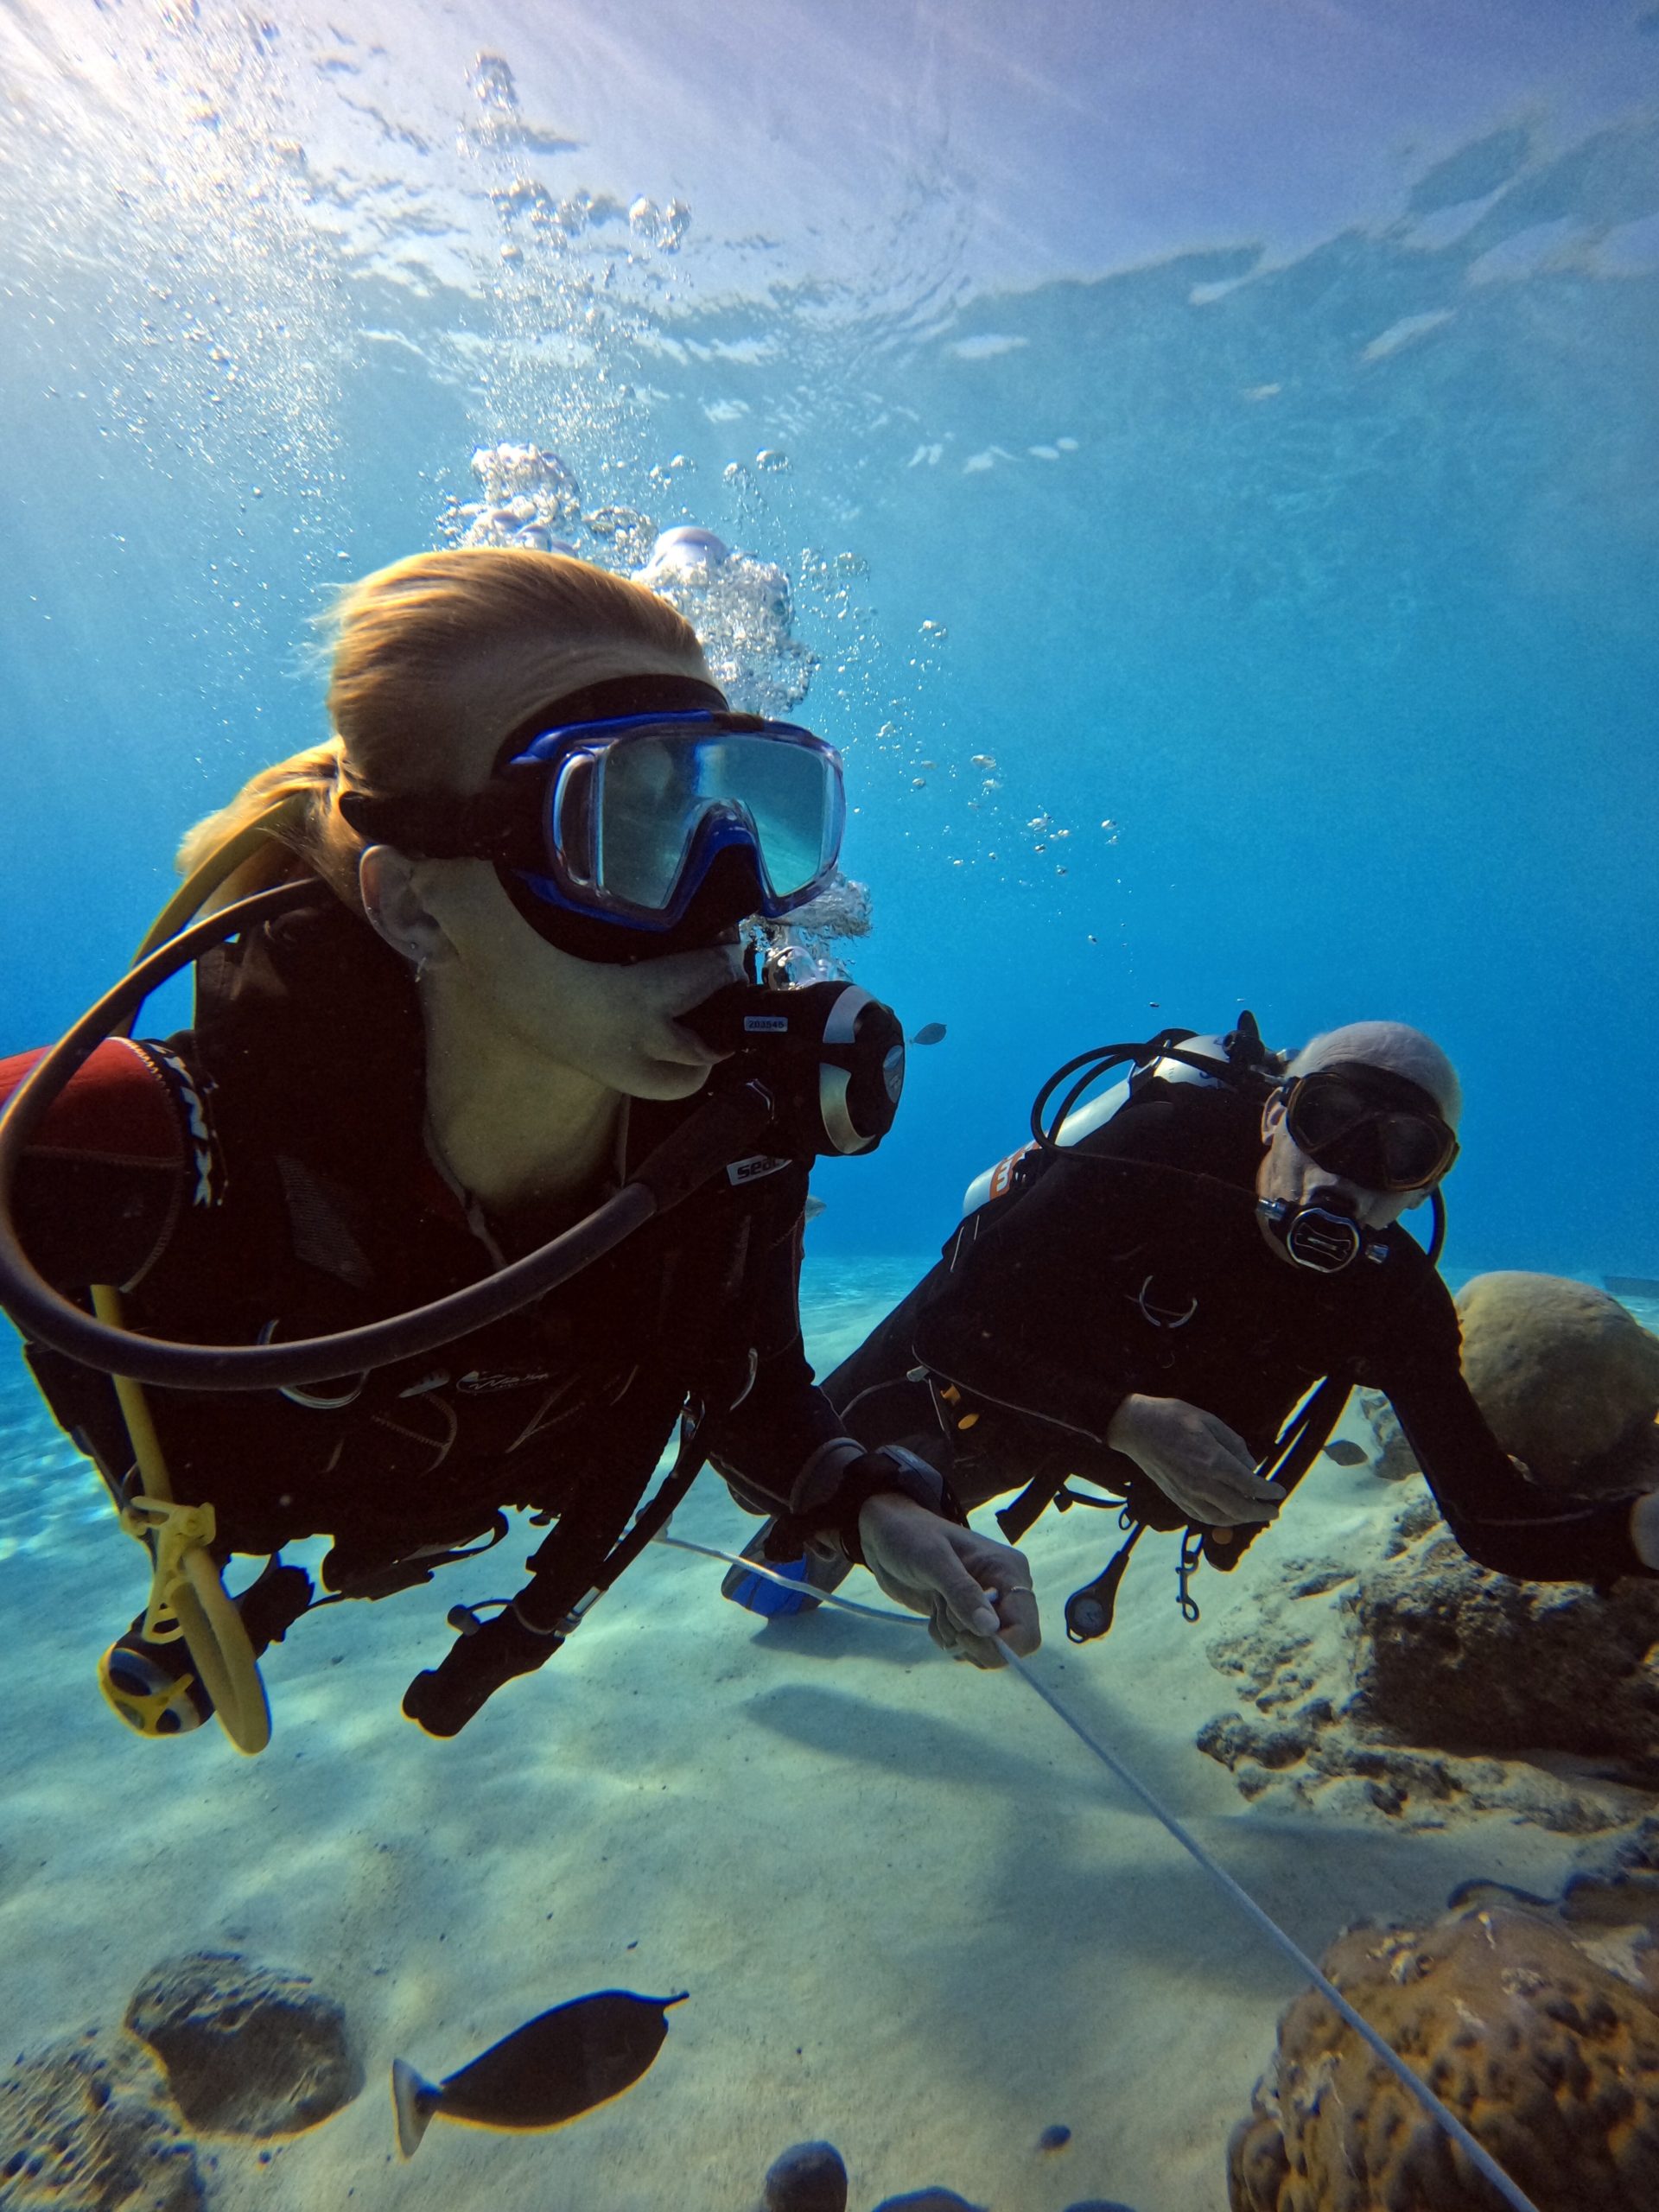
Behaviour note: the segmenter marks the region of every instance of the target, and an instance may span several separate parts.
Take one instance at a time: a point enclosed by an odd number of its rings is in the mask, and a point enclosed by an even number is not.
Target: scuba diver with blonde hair
[[[0,1293],[55,1416],[96,1462],[152,1562],[150,1604],[102,1662],[104,1692],[122,1718],[149,1735],[193,1728],[213,1709],[246,1751],[269,1734],[257,1657],[317,1599],[283,1544],[327,1535],[322,1580],[334,1597],[383,1597],[505,1538],[510,1507],[552,1524],[515,1599],[451,1615],[463,1633],[404,1700],[429,1733],[453,1734],[504,1681],[543,1663],[658,1528],[709,1458],[803,1535],[861,1563],[984,1663],[1037,1640],[1029,1576],[1017,1554],[966,1529],[931,1466],[850,1438],[813,1382],[800,1344],[796,1289],[810,1160],[870,1148],[891,1122],[902,1079],[902,1033],[892,1013],[849,982],[794,984],[739,940],[753,916],[778,931],[835,878],[844,810],[838,756],[805,729],[729,710],[687,622],[647,588],[569,557],[526,550],[469,548],[413,556],[346,589],[335,611],[327,741],[264,772],[183,842],[185,884],[129,976],[55,1048],[0,1065]],[[196,980],[193,1027],[162,1043],[125,1033],[155,982],[187,966]],[[235,1554],[270,1562],[235,1600],[222,1579]],[[651,1478],[677,1428],[678,1458],[649,1502]]]

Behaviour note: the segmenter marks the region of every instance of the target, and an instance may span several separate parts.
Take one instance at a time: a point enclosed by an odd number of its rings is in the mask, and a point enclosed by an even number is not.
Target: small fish
[[[1338,1439],[1323,1446],[1324,1454],[1340,1466],[1352,1466],[1366,1462],[1369,1456],[1361,1446],[1349,1440]]]
[[[400,2152],[411,2158],[434,2115],[483,2127],[531,2131],[560,2125],[621,2094],[639,2078],[653,2061],[667,2034],[666,2008],[685,2000],[688,1992],[660,1999],[613,1989],[576,1999],[534,2018],[438,2085],[427,2082],[401,2058],[392,2064],[392,2090]]]
[[[1529,1906],[1554,1909],[1558,1901],[1503,1882],[1482,1877],[1474,1877],[1457,1885],[1447,1896],[1446,1910],[1452,1910],[1469,1908],[1477,1904],[1493,1904],[1509,1899]]]
[[[826,1201],[813,1194],[809,1194],[804,1200],[804,1219],[809,1223],[822,1215],[826,1210]]]
[[[1616,1297],[1634,1297],[1644,1300],[1659,1300],[1659,1280],[1639,1276],[1605,1275],[1603,1279],[1606,1289]]]
[[[943,1022],[932,1021],[923,1026],[910,1039],[910,1044],[919,1046],[931,1046],[944,1039],[946,1033],[946,1027]]]

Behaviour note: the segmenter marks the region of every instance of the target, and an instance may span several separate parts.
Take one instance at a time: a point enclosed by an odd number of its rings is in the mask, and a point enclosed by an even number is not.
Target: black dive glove
[[[804,1542],[816,1536],[832,1535],[850,1561],[865,1564],[857,1528],[860,1512],[872,1497],[898,1493],[963,1527],[967,1519],[944,1477],[919,1455],[899,1446],[883,1446],[867,1450],[852,1438],[830,1440],[811,1455],[792,1488],[788,1514],[779,1521],[766,1550],[779,1544],[779,1556],[798,1557]]]

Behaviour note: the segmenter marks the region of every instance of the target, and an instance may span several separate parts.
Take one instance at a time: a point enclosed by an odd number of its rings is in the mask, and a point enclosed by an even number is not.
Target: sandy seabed
[[[7,1694],[0,1756],[0,1949],[7,2056],[94,2022],[116,2024],[139,1978],[161,1958],[204,1946],[304,1969],[346,2007],[367,2070],[363,2094],[310,2133],[264,2146],[207,2135],[198,2144],[213,2212],[489,2207],[491,2212],[751,2212],[769,2160],[803,2137],[833,2139],[850,2167],[854,2209],[935,2181],[996,2212],[1050,2212],[1096,2196],[1147,2212],[1222,2212],[1225,2150],[1298,1978],[1020,1679],[950,1662],[918,1627],[829,1612],[768,1625],[719,1599],[719,1564],[654,1546],[541,1675],[506,1687],[457,1739],[429,1741],[398,1713],[408,1680],[448,1649],[447,1607],[516,1588],[526,1541],[384,1604],[337,1606],[308,1619],[265,1662],[276,1732],[263,1757],[241,1758],[216,1730],[151,1745],[120,1729],[95,1691],[96,1657],[143,1599],[141,1560],[117,1534],[99,1487],[8,1374],[0,1383],[0,1643]],[[1117,1532],[1107,1514],[1049,1515],[1027,1541],[1049,1637],[1041,1675],[1312,1955],[1356,1918],[1431,1915],[1471,1875],[1554,1888],[1573,1842],[1494,1814],[1436,1832],[1248,1805],[1192,1736],[1233,1699],[1205,1648],[1243,1626],[1286,1552],[1369,1548],[1400,1503],[1398,1490],[1326,1461],[1233,1576],[1199,1575],[1203,1624],[1188,1628],[1175,1606],[1174,1539],[1149,1537],[1135,1556],[1109,1641],[1078,1649],[1064,1640],[1064,1597],[1105,1564]],[[397,2156],[387,2077],[396,2055],[439,2077],[540,2010],[603,1986],[690,1994],[651,2073],[622,2100],[556,2133],[516,2136],[435,2125],[412,2164]],[[807,1347],[825,1372],[919,1273],[925,1260],[809,1264]],[[754,1526],[706,1476],[674,1532],[736,1550]],[[1072,2130],[1062,2152],[1037,2148],[1052,2123]],[[845,1594],[884,1602],[861,1573]]]

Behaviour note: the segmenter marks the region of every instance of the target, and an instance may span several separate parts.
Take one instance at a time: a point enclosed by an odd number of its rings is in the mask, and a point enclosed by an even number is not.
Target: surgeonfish
[[[931,1046],[943,1040],[946,1034],[946,1027],[943,1022],[932,1021],[924,1025],[908,1040],[914,1046]]]
[[[809,1194],[805,1199],[804,1209],[804,1219],[809,1223],[822,1215],[826,1211],[826,1202],[814,1194]]]
[[[393,2063],[391,2085],[400,2152],[411,2158],[434,2115],[486,2128],[533,2130],[559,2126],[621,2094],[650,2067],[667,2036],[666,2009],[684,2000],[688,1992],[661,1999],[613,1989],[578,1998],[535,2017],[438,2085],[426,2081],[402,2058]]]
[[[1323,1446],[1324,1453],[1339,1465],[1351,1466],[1360,1465],[1367,1460],[1368,1455],[1363,1447],[1357,1443],[1346,1439],[1338,1439]]]

